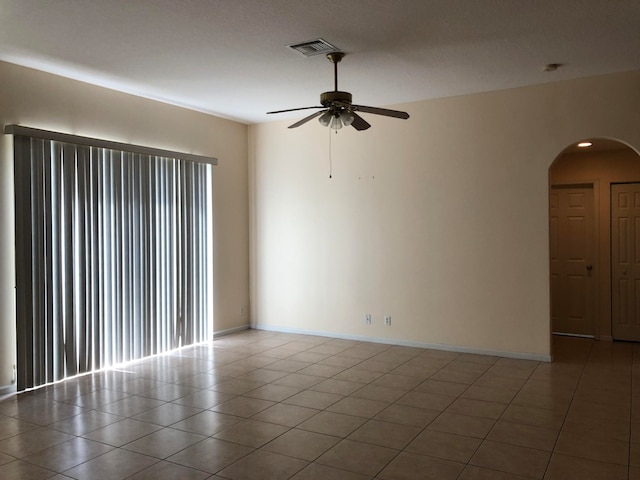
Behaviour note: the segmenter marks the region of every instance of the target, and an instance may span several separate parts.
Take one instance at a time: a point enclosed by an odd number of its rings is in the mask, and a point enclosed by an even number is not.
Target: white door
[[[554,333],[594,336],[595,303],[594,298],[596,284],[593,271],[594,223],[593,186],[551,186],[550,198],[551,315],[552,319],[552,329]]]
[[[640,341],[640,183],[631,184],[611,184],[611,252],[612,274],[612,332],[614,339]]]

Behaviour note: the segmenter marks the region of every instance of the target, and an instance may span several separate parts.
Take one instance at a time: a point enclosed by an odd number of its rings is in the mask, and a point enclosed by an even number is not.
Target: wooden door
[[[611,252],[612,274],[612,332],[614,339],[640,341],[640,183],[631,184],[611,184]]]
[[[553,332],[575,335],[593,336],[595,331],[595,291],[596,284],[593,271],[594,231],[594,221],[593,186],[552,186],[550,196],[551,315]]]

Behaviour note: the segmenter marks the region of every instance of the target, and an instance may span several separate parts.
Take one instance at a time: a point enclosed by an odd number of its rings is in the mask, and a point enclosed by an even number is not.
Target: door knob
[[[592,265],[588,264],[586,267],[587,271],[591,272],[593,268]]]

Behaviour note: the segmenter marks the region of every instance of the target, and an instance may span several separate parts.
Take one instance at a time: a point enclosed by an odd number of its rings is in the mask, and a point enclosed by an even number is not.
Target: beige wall
[[[219,158],[219,165],[214,168],[215,328],[217,332],[236,328],[248,324],[248,315],[240,316],[240,308],[249,306],[247,127],[238,123],[93,86],[13,65],[0,62],[0,77],[2,81],[0,92],[0,125],[17,124],[56,131],[215,157]],[[14,293],[15,277],[14,265],[13,166],[10,136],[0,135],[0,388],[11,382],[15,351]]]
[[[595,274],[598,283],[596,300],[597,310],[595,329],[596,338],[607,340],[612,340],[611,297],[611,249],[610,224],[611,204],[610,189],[612,183],[640,182],[640,156],[629,147],[623,150],[596,152],[586,151],[579,153],[568,153],[560,156],[550,168],[550,185],[593,184],[596,219],[595,243],[597,247],[597,254],[594,262]]]
[[[252,323],[258,328],[326,333],[350,337],[489,352],[545,359],[550,355],[548,202],[548,169],[558,154],[567,146],[580,139],[599,136],[619,139],[640,148],[640,71],[525,88],[398,105],[412,115],[408,121],[368,116],[374,126],[366,132],[342,131],[332,137],[333,180],[328,178],[329,132],[313,122],[295,130],[285,128],[293,120],[250,126]],[[384,314],[392,315],[392,326],[382,326]],[[373,314],[373,325],[364,325],[364,314]]]

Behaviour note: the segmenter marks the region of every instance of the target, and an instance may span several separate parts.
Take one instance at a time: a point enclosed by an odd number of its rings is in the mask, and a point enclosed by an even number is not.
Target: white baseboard
[[[508,358],[549,362],[553,361],[552,355],[540,354],[521,352],[501,351],[462,346],[442,344],[436,344],[406,340],[392,339],[327,332],[309,330],[286,327],[256,325],[252,323],[251,328],[253,329],[285,333],[301,334],[369,342],[393,345],[439,350],[461,353],[466,353],[501,357]]]
[[[248,329],[252,327],[248,324],[241,326],[219,331],[217,331],[213,333],[213,337],[214,339],[242,331],[243,331]]]
[[[17,387],[14,383],[13,385],[0,386],[0,396],[9,395],[17,392]]]

